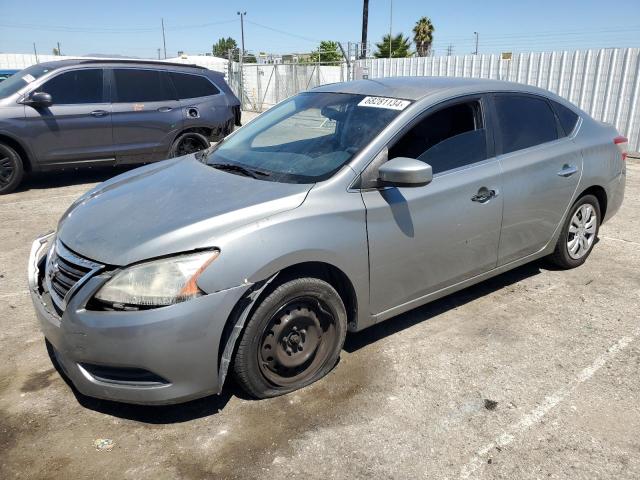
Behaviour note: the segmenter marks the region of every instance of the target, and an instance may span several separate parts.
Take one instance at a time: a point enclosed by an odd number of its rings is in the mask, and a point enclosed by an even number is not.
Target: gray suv
[[[197,66],[155,61],[99,60],[78,59],[43,63],[26,68],[0,84],[0,194],[9,193],[19,185],[25,173],[70,167],[145,163],[188,154],[209,147],[209,141],[222,138],[232,131],[235,125],[240,125],[240,102],[227,85],[222,74]]]

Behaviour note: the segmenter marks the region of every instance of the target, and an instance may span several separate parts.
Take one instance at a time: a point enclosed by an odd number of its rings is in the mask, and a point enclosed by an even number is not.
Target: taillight
[[[617,145],[621,152],[622,160],[626,160],[627,156],[628,139],[626,137],[622,136],[618,135],[620,136],[615,137],[613,141],[615,145]]]

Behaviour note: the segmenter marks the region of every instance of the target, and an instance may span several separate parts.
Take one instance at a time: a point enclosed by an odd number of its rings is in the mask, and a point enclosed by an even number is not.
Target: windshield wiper
[[[221,170],[236,172],[250,177],[255,178],[270,176],[270,173],[262,171],[241,166],[241,165],[229,163],[213,163],[208,165],[212,167]]]

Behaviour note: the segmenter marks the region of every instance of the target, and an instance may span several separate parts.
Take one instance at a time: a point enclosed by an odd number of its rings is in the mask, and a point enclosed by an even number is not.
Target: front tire
[[[577,267],[583,264],[590,254],[597,238],[601,221],[601,214],[599,202],[594,195],[585,195],[576,201],[569,212],[554,251],[549,260],[555,265],[563,269],[569,269]]]
[[[15,190],[22,180],[24,176],[24,168],[21,157],[19,155],[14,149],[5,144],[0,143],[0,195],[9,193]]]
[[[280,285],[261,301],[250,318],[240,341],[234,362],[234,372],[236,379],[246,392],[257,398],[269,398],[285,394],[310,384],[325,376],[337,363],[345,339],[347,328],[347,318],[344,304],[335,289],[325,281],[315,278],[297,278]]]

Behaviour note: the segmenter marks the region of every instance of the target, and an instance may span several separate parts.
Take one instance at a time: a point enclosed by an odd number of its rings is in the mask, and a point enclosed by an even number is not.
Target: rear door
[[[503,173],[504,210],[498,264],[502,265],[539,251],[549,242],[565,213],[577,187],[582,173],[582,155],[572,139],[563,128],[550,101],[543,97],[525,94],[494,94],[493,99],[497,129],[496,142]]]
[[[48,107],[25,106],[26,134],[29,138],[31,147],[39,163],[44,167],[71,162],[92,164],[101,163],[114,163],[114,157],[111,115],[111,106],[108,101],[108,84],[105,80],[104,70],[100,68],[81,68],[61,72],[33,90],[35,92],[45,92],[51,95],[53,104]]]
[[[171,144],[183,127],[183,117],[180,103],[170,80],[168,72],[152,69],[122,67],[112,69],[112,86],[111,90],[114,146],[118,164],[146,162],[167,158]]]

